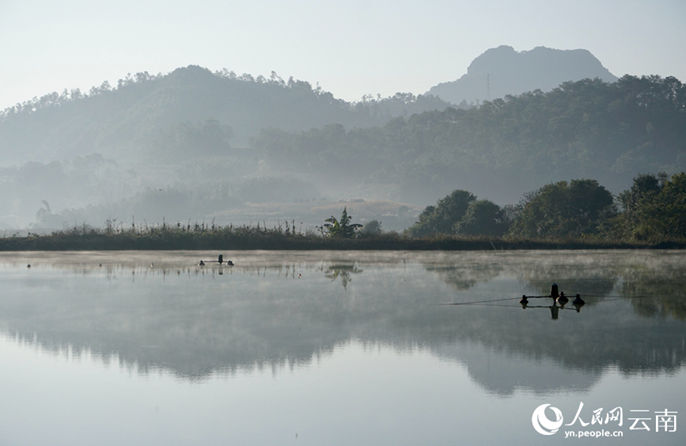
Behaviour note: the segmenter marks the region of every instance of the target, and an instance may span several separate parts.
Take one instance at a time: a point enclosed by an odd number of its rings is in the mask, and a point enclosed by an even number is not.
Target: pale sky
[[[105,2],[90,0],[0,0],[0,109],[35,96],[77,87],[85,91],[107,79],[113,83],[130,72],[166,73],[178,67],[193,64],[216,70],[224,67],[235,72],[268,75],[273,70],[286,79],[290,76],[316,84],[345,100],[359,100],[364,93],[390,95],[399,91],[421,94],[439,82],[454,80],[465,73],[470,61],[487,49],[507,43],[519,51],[541,46],[563,49],[588,48],[614,75],[633,74],[673,75],[686,82],[686,0],[612,0],[450,1],[436,0],[412,1],[336,0],[303,1],[121,0]]]

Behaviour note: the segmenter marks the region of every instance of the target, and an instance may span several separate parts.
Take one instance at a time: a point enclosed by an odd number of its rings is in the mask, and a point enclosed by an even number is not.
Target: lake
[[[686,251],[639,251],[381,252],[222,252],[236,265],[198,264],[200,259],[214,260],[219,252],[44,252],[0,253],[0,445],[433,445],[628,444],[685,445],[686,439]],[[560,307],[549,298],[530,298],[526,309],[518,302],[522,295],[548,295],[553,281],[570,297],[579,292],[586,305]]]

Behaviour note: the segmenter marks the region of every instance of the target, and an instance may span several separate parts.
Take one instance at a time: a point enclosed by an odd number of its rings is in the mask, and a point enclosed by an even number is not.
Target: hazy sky
[[[453,80],[465,73],[470,61],[487,49],[506,43],[518,50],[527,50],[540,45],[563,49],[588,48],[614,75],[633,74],[673,75],[686,82],[686,0],[673,0],[459,1],[348,0],[324,1],[228,1],[122,0],[103,2],[89,0],[34,1],[30,0],[0,0],[0,108],[50,92],[79,87],[84,91],[106,79],[112,82],[130,72],[165,73],[183,65],[196,64],[215,70],[225,67],[238,73],[269,74],[273,69],[285,78],[292,76],[318,84],[338,97],[356,101],[365,93],[389,95],[399,91],[422,93],[438,82]]]

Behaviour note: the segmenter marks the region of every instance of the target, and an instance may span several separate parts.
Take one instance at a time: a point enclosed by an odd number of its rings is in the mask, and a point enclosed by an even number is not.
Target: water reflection
[[[663,317],[672,316],[682,320],[686,320],[686,275],[684,270],[673,265],[666,265],[661,268],[638,268],[630,272],[622,283],[621,292],[622,296],[628,298],[637,313],[646,317]]]
[[[516,273],[523,280],[527,287],[534,289],[539,294],[549,293],[552,282],[559,282],[560,288],[573,297],[577,293],[583,296],[592,296],[596,299],[589,299],[589,304],[593,305],[612,292],[620,278],[620,273],[614,260],[602,258],[598,259],[592,254],[588,254],[588,258],[563,252],[559,255],[550,257],[548,262],[521,264]]]
[[[473,379],[490,391],[506,395],[521,387],[538,392],[560,389],[587,389],[609,368],[615,367],[628,374],[672,372],[682,367],[686,357],[686,326],[684,322],[684,253],[632,253],[546,254],[536,253],[392,253],[257,253],[233,255],[235,267],[195,266],[194,254],[167,257],[167,263],[110,254],[91,265],[88,260],[62,261],[57,257],[26,270],[24,258],[0,261],[4,289],[0,301],[0,330],[27,344],[57,352],[90,352],[103,358],[113,358],[142,373],[161,368],[193,381],[218,373],[230,374],[240,370],[305,366],[352,340],[408,351],[427,349],[439,357],[464,363]],[[580,313],[571,302],[564,305],[543,298],[530,302],[522,312],[520,296],[548,293],[553,280],[564,290],[584,295],[587,304]],[[479,305],[445,305],[445,303],[480,301]],[[485,371],[485,364],[500,364]]]
[[[436,274],[438,278],[455,289],[459,291],[467,290],[480,283],[486,282],[498,276],[503,270],[502,264],[492,263],[479,264],[471,263],[454,262],[449,264],[426,264],[425,269]]]
[[[364,271],[358,267],[354,262],[353,264],[336,264],[327,266],[325,272],[325,276],[331,280],[335,282],[339,277],[342,286],[346,290],[348,285],[352,280],[352,274],[358,274]]]

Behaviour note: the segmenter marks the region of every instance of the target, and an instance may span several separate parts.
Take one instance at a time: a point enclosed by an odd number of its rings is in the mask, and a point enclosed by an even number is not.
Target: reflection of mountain
[[[584,390],[588,389],[597,382],[601,375],[602,371],[591,371],[574,368],[568,368],[549,358],[540,358],[524,361],[515,353],[504,353],[496,348],[490,348],[474,343],[466,343],[463,345],[453,344],[438,347],[432,350],[440,357],[453,358],[462,362],[466,365],[470,377],[476,382],[489,391],[501,395],[511,395],[517,390],[525,390],[530,389],[538,393],[548,393],[563,390]]]
[[[281,264],[246,262],[219,272],[218,267],[166,268],[86,267],[75,273],[73,264],[66,270],[38,265],[29,270],[15,266],[0,268],[4,291],[0,299],[0,330],[47,349],[89,350],[101,356],[117,355],[121,361],[143,371],[160,367],[192,380],[214,373],[268,366],[305,363],[352,339],[401,349],[422,348],[444,358],[463,362],[475,380],[492,392],[508,394],[518,387],[538,391],[589,387],[610,366],[628,373],[674,371],[686,361],[686,325],[664,313],[656,318],[637,313],[628,300],[607,298],[578,312],[564,311],[554,322],[547,311],[521,310],[515,300],[496,306],[444,306],[444,302],[519,295],[522,281],[543,282],[547,278],[534,276],[530,271],[550,271],[542,266],[556,258],[542,253],[464,253],[434,254],[412,253],[412,263],[402,260],[408,255],[387,255],[378,264],[374,253],[348,253],[322,261],[327,254],[279,253]],[[683,255],[667,258],[642,252],[639,258],[629,253],[589,253],[565,259],[565,277],[583,278],[590,257],[597,260],[592,278],[622,271],[622,276],[649,282],[657,270],[684,271]],[[483,274],[483,281],[469,291],[461,291],[436,279],[419,264],[437,266],[442,262],[492,271],[491,264],[500,263],[500,275]],[[325,275],[330,271],[347,271],[351,268],[361,271],[345,289]],[[665,282],[661,292],[665,296],[679,296],[679,291]],[[630,274],[643,267],[642,275]]]

